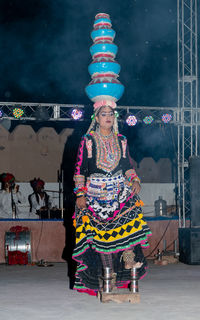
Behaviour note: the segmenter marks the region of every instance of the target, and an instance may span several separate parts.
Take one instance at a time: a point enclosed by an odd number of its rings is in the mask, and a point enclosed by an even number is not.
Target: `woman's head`
[[[105,130],[109,130],[113,128],[115,117],[114,111],[111,107],[107,106],[103,106],[97,110],[96,115],[96,122],[99,124],[100,128],[104,129]]]
[[[96,130],[97,124],[102,129],[108,130],[113,129],[113,133],[118,133],[118,124],[115,110],[116,106],[115,102],[111,100],[101,100],[94,103],[94,113],[91,118],[92,118],[92,121],[90,126],[88,129],[87,134],[91,132],[92,131]]]

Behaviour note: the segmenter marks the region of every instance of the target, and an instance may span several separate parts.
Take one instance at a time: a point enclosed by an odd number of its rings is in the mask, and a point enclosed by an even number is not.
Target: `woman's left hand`
[[[132,192],[136,194],[138,194],[140,192],[141,188],[140,183],[138,181],[134,181],[136,182],[133,182],[132,187]]]

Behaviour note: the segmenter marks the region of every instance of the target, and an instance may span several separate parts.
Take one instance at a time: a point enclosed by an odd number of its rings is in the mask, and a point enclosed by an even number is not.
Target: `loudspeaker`
[[[180,261],[187,264],[195,265],[199,265],[200,263],[200,228],[179,228],[179,252],[180,256],[179,257],[179,261]]]
[[[190,201],[191,207],[190,205],[191,211],[191,227],[194,227],[199,226],[200,228],[200,157],[198,156],[194,156],[189,158],[189,166],[190,186]]]

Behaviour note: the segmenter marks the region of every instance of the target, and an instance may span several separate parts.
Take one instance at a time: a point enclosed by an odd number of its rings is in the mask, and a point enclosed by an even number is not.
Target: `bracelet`
[[[138,182],[140,185],[141,182],[139,178],[137,176],[136,178],[130,181],[129,185],[132,186],[134,182]]]
[[[76,198],[86,197],[84,196],[86,195],[82,194],[78,195],[80,194],[76,195]]]
[[[132,182],[136,182],[134,181],[141,183],[141,181],[139,177],[135,177]]]
[[[81,191],[80,191],[76,193],[76,197],[81,197],[85,195],[85,193]]]
[[[87,191],[87,187],[83,187],[79,188],[75,187],[77,188],[74,188],[74,192],[76,195],[81,193],[82,194],[84,195]]]

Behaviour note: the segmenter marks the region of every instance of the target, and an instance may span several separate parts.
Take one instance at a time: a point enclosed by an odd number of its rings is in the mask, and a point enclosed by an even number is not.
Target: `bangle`
[[[80,192],[82,191],[78,192],[77,191],[76,196],[77,198],[81,197],[85,195],[84,192]]]
[[[140,185],[140,180],[137,176],[136,178],[130,181],[129,184],[131,186],[132,186],[134,182],[138,182]]]
[[[86,192],[87,194],[87,187],[83,187],[79,188],[75,187],[77,188],[74,188],[74,192],[77,196],[77,193],[79,196],[80,193],[84,195]]]
[[[80,195],[82,194],[78,195],[76,195],[76,198],[86,197],[85,196],[84,194]]]
[[[135,177],[132,182],[136,182],[135,181],[139,183],[141,182],[141,181],[139,177]]]

